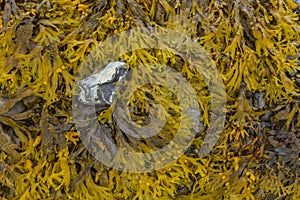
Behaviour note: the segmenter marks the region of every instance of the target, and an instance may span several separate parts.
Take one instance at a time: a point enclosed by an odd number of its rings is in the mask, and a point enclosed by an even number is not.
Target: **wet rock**
[[[116,62],[111,62],[100,72],[87,77],[80,81],[79,80],[80,94],[79,100],[84,104],[93,105],[97,104],[98,105],[110,105],[113,101],[116,92],[119,87],[116,83],[122,81],[128,73],[128,69],[125,64],[125,62],[120,61]]]

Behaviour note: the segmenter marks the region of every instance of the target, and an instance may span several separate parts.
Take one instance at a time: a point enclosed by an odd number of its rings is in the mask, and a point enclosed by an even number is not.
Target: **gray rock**
[[[100,72],[87,77],[80,81],[79,80],[80,93],[79,97],[80,101],[84,104],[91,105],[110,105],[113,101],[116,92],[119,87],[116,83],[120,82],[124,80],[129,70],[128,69],[125,62],[121,61],[111,62]]]

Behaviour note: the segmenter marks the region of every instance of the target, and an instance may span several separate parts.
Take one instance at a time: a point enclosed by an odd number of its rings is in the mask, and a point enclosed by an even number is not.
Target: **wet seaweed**
[[[229,1],[214,0],[210,1],[182,0],[107,0],[103,1],[63,0],[26,1],[2,0],[0,8],[0,173],[0,196],[4,199],[296,199],[300,199],[299,165],[300,145],[300,125],[299,90],[300,85],[299,50],[300,40],[299,10],[298,5],[291,0],[241,0]],[[167,64],[181,73],[195,89],[201,110],[201,119],[204,129],[198,132],[190,148],[172,164],[156,171],[138,174],[119,171],[107,167],[97,161],[84,147],[79,136],[84,133],[78,132],[75,127],[71,112],[73,89],[79,68],[88,55],[104,40],[116,34],[134,28],[149,28],[153,31],[161,27],[181,31],[203,46],[215,63],[220,72],[226,88],[227,102],[225,127],[218,142],[211,153],[202,159],[199,154],[206,128],[210,126],[209,119],[211,105],[209,92],[203,78],[181,57],[171,52],[152,49],[142,49],[119,56],[127,63],[129,68],[135,68],[140,63],[151,63]],[[163,133],[147,140],[138,140],[126,137],[116,125],[110,108],[99,113],[98,120],[109,130],[111,138],[115,143],[130,149],[147,152],[164,145],[174,136],[180,115],[180,111],[177,100],[168,89],[158,86],[146,86],[135,92],[130,101],[133,118],[142,125],[149,114],[149,102],[156,97],[168,110],[167,117],[168,121]],[[93,63],[86,70],[86,74],[90,73],[98,63]],[[112,44],[111,51],[119,48],[119,44]],[[145,69],[144,76],[151,73],[151,69]],[[101,59],[101,51],[97,57]]]

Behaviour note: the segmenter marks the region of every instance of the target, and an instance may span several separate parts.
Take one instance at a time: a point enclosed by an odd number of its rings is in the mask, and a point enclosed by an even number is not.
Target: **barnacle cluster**
[[[74,0],[54,0],[32,1],[2,0],[0,8],[0,195],[1,199],[295,199],[300,199],[299,157],[300,153],[300,81],[299,50],[300,42],[299,5],[291,0],[154,0]],[[87,57],[101,42],[114,35],[132,29],[144,29],[155,31],[160,28],[173,29],[191,37],[195,42],[204,47],[215,63],[223,79],[226,89],[227,101],[225,126],[218,142],[210,154],[204,157],[199,156],[199,149],[203,143],[205,131],[199,132],[186,152],[172,164],[156,171],[136,174],[112,169],[98,162],[86,149],[80,139],[81,132],[76,131],[71,111],[73,90],[77,74],[81,65]],[[161,134],[149,141],[131,140],[126,148],[131,148],[137,151],[147,152],[162,146],[172,138],[176,132],[180,111],[176,97],[166,88],[158,86],[145,86],[134,93],[130,100],[130,106],[137,123],[143,124],[143,118],[149,111],[149,94],[167,109],[167,124]],[[188,62],[174,53],[156,49],[140,49],[120,56],[129,68],[148,63],[168,64],[183,75],[195,89],[201,111],[201,121],[204,127],[210,127],[209,121],[211,102],[207,84]],[[98,114],[99,123],[106,124],[115,130],[110,107]],[[111,135],[118,144],[125,143],[121,133],[117,131]],[[109,49],[113,50],[119,48],[123,45],[113,43]],[[93,69],[92,63],[86,70],[86,75],[90,73]],[[145,76],[154,69],[145,68]],[[104,52],[99,52],[99,60]],[[146,39],[138,42],[148,43]]]

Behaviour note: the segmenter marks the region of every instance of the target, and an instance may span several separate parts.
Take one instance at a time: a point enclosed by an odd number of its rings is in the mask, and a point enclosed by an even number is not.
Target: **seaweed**
[[[299,164],[300,147],[299,66],[300,27],[299,22],[299,6],[291,0],[241,0],[229,1],[214,0],[210,1],[182,0],[107,0],[103,1],[65,0],[24,1],[2,0],[0,8],[0,191],[1,198],[6,199],[250,199],[300,199]],[[84,61],[89,61],[89,54],[108,38],[131,29],[148,29],[154,33],[160,28],[164,28],[180,31],[204,48],[218,68],[225,86],[227,99],[225,127],[217,143],[207,156],[201,158],[199,150],[203,144],[207,128],[211,126],[209,118],[211,114],[211,96],[204,78],[189,62],[174,52],[157,49],[143,48],[118,56],[125,61],[128,68],[133,69],[142,64],[146,66],[139,76],[133,74],[134,79],[130,84],[137,83],[159,68],[147,67],[147,63],[167,65],[181,73],[195,90],[201,114],[200,122],[204,129],[198,131],[188,150],[173,163],[155,171],[140,173],[133,173],[115,170],[104,165],[91,155],[82,142],[80,136],[86,134],[77,130],[72,114],[72,102],[77,74]],[[150,152],[167,144],[175,135],[182,115],[178,100],[172,91],[165,87],[153,84],[140,87],[130,98],[128,107],[132,110],[130,117],[141,126],[146,124],[150,111],[149,105],[159,104],[166,108],[165,116],[167,122],[160,133],[153,137],[142,140],[125,136],[113,117],[113,105],[97,114],[98,122],[110,132],[110,140],[132,151]],[[99,63],[90,61],[82,72],[84,77],[94,71]],[[153,41],[149,37],[144,36],[135,43],[145,47]],[[127,44],[125,36],[121,45],[117,43],[110,45],[112,53]],[[96,57],[100,60],[106,52],[97,51]],[[186,47],[189,56],[193,54],[193,47]],[[99,148],[105,148],[105,144],[98,144]],[[163,113],[157,115],[163,120]]]

